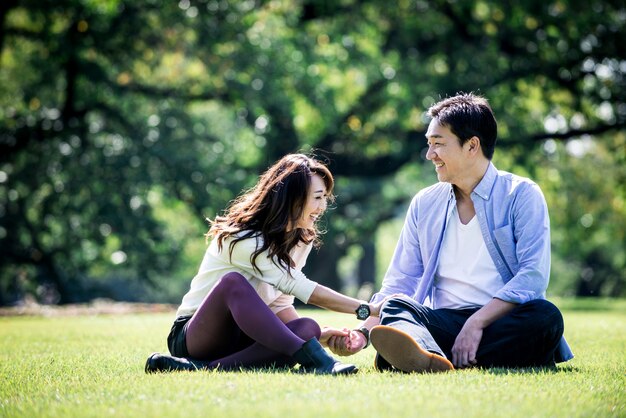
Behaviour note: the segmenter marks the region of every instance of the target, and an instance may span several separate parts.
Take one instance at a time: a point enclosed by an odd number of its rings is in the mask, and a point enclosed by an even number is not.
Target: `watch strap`
[[[370,344],[370,334],[369,330],[365,327],[360,327],[353,330],[361,333],[365,336],[366,340],[366,344],[363,348],[363,349],[367,348]]]

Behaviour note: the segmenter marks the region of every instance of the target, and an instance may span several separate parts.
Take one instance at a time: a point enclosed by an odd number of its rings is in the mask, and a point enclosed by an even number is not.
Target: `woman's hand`
[[[321,330],[321,335],[319,339],[320,342],[323,346],[328,347],[329,338],[334,337],[338,339],[341,338],[350,336],[350,330],[346,328],[340,329],[328,327],[323,327]]]

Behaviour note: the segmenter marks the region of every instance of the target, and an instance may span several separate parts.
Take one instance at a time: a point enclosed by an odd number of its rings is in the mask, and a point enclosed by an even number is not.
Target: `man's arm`
[[[493,296],[503,300],[518,304],[545,297],[545,293],[548,285],[550,272],[550,228],[548,211],[546,203],[540,188],[535,184],[526,184],[515,197],[515,201],[512,210],[512,223],[507,227],[502,227],[498,231],[501,237],[497,240],[499,248],[510,270],[514,271],[514,276]]]
[[[382,303],[388,296],[401,294],[412,297],[424,270],[419,241],[417,219],[419,194],[412,201],[407,213],[403,227],[390,264],[384,278],[380,291],[372,297],[370,303]],[[344,356],[355,354],[367,345],[367,339],[359,330],[352,330],[348,337],[331,337],[328,342],[329,349],[337,355]],[[361,324],[359,328],[364,327],[369,330],[379,323],[379,318],[370,317]]]
[[[372,303],[380,302],[390,295],[399,294],[403,294],[412,297],[416,290],[424,272],[424,268],[420,243],[420,236],[418,230],[418,216],[419,194],[412,201],[405,218],[404,224],[402,229],[390,263],[382,283],[380,291],[373,296],[371,300]]]
[[[483,330],[494,322],[507,314],[517,306],[516,304],[507,302],[494,298],[471,316],[470,316],[457,336],[451,351],[453,356],[452,361],[455,367],[459,368],[468,367],[476,364],[476,353],[483,334]]]

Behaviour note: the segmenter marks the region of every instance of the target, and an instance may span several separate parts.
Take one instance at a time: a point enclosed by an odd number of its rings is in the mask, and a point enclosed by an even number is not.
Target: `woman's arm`
[[[293,295],[303,302],[338,312],[355,314],[357,308],[362,304],[367,304],[366,302],[353,298],[344,295],[310,280],[298,269],[287,270],[275,264],[266,252],[257,257],[256,264],[260,272],[254,270],[250,260],[250,254],[257,247],[256,238],[250,238],[236,243],[230,262],[234,266],[271,285],[285,294]],[[370,316],[378,316],[382,302],[375,304],[369,304]]]
[[[330,310],[343,313],[355,313],[360,304],[365,304],[369,305],[370,311],[370,316],[378,316],[379,314],[381,303],[374,305],[342,294],[324,286],[319,284],[316,285],[308,301],[308,303]]]
[[[297,312],[293,306],[283,309],[276,313],[276,316],[285,324],[289,322],[299,318],[299,316]]]
[[[300,270],[293,268],[288,270],[276,264],[269,255],[267,250],[256,258],[255,262],[257,269],[255,269],[250,260],[251,255],[261,243],[254,236],[236,243],[233,248],[232,258],[228,252],[229,241],[227,239],[224,244],[224,249],[221,254],[229,264],[250,276],[269,284],[283,293],[294,296],[305,303],[310,303],[308,299],[310,295],[317,283],[308,279]]]

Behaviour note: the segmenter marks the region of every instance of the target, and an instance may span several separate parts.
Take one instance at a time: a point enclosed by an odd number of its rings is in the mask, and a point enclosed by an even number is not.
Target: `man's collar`
[[[497,170],[491,161],[487,168],[487,169],[483,177],[473,191],[475,193],[483,199],[488,200],[490,196],[492,190],[497,177]]]

